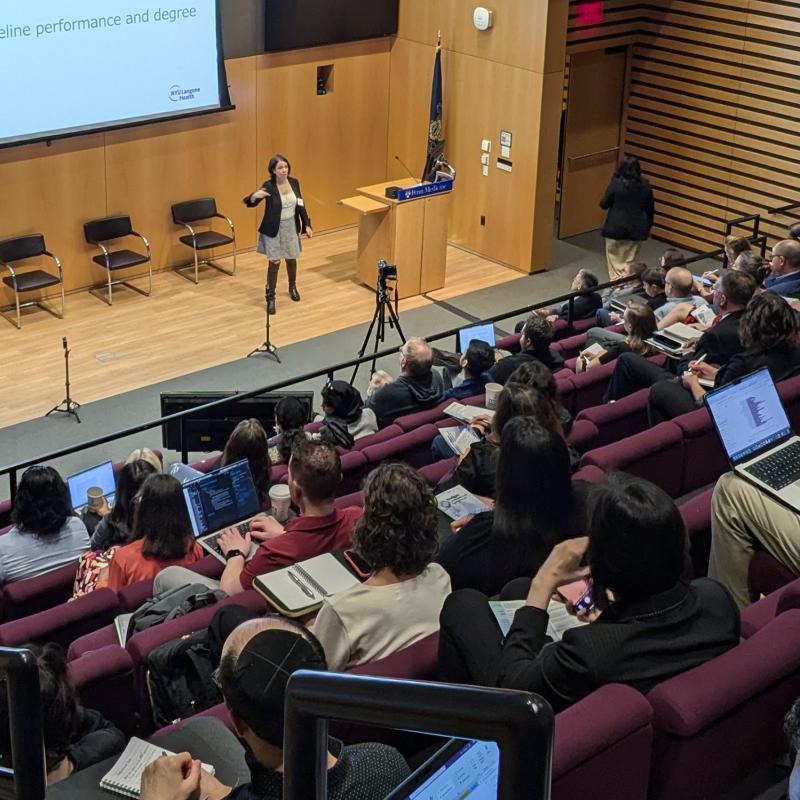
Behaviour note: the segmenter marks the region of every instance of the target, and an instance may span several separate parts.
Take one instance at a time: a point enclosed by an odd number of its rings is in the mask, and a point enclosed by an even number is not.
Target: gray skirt
[[[270,237],[260,233],[257,245],[257,252],[264,254],[271,261],[279,261],[285,259],[297,259],[302,249],[294,218],[280,221],[279,231],[275,237]]]

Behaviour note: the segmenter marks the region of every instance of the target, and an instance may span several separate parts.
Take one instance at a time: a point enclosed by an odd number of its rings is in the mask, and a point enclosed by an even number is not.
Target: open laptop
[[[100,487],[110,507],[114,504],[116,485],[112,461],[109,460],[68,477],[67,484],[69,490],[71,506],[74,510],[79,511],[87,505],[87,490],[92,487]]]
[[[706,403],[734,471],[795,510],[800,511],[800,437],[794,435],[774,382],[767,368],[762,368],[707,394]]]
[[[224,563],[225,559],[217,542],[220,534],[228,527],[236,526],[242,534],[247,532],[251,519],[261,513],[261,507],[247,460],[241,460],[190,481],[183,485],[183,493],[195,537],[204,549]],[[258,542],[252,542],[249,556],[253,555],[258,546]]]
[[[443,747],[393,791],[385,800],[442,800],[446,798],[478,800],[496,800],[497,795],[499,768],[499,748],[495,742],[454,740]]]
[[[471,340],[475,339],[486,342],[491,347],[495,347],[496,341],[496,336],[493,324],[490,323],[485,325],[476,325],[458,330],[457,353],[465,353]]]

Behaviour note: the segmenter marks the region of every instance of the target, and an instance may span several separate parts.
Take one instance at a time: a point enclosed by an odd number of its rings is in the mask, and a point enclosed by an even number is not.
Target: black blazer
[[[597,310],[602,307],[603,303],[601,295],[595,291],[591,293],[579,296],[575,298],[573,308],[573,321],[588,319],[594,317]],[[569,303],[567,300],[556,312],[561,320],[569,322]]]
[[[688,369],[688,363],[706,354],[707,362],[713,365],[722,366],[726,364],[735,356],[744,350],[738,335],[740,322],[745,310],[740,310],[729,314],[701,336],[694,351],[682,358],[677,370],[679,376]]]
[[[271,179],[261,186],[269,192],[263,218],[259,229],[260,233],[270,237],[275,237],[278,233],[282,207],[280,199],[280,192],[275,181]],[[298,200],[295,218],[298,234],[304,233],[306,229],[311,227],[310,218],[305,207],[298,180],[289,176],[288,180]],[[252,208],[259,204],[261,200],[253,202],[249,194],[243,200],[244,204]]]
[[[609,239],[620,240],[643,241],[648,239],[653,222],[655,209],[652,189],[649,182],[645,179],[640,182],[632,183],[613,178],[600,202],[600,208],[608,211],[607,218],[602,230],[602,236]]]
[[[497,685],[504,688],[535,692],[546,698],[556,713],[608,683],[623,683],[645,694],[658,683],[712,659],[739,643],[740,619],[738,608],[725,588],[711,579],[702,578],[689,585],[681,584],[646,600],[629,603],[615,603],[593,623],[566,631],[561,642],[547,644],[548,614],[542,610],[525,605],[517,611],[503,646]]]
[[[763,367],[767,367],[774,381],[778,382],[800,374],[800,346],[792,344],[787,344],[782,346],[768,349],[754,347],[744,350],[730,359],[730,361],[720,369],[715,378],[715,387],[720,387]]]

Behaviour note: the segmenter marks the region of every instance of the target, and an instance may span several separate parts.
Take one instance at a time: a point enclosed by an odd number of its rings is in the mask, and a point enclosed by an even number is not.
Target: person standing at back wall
[[[291,176],[291,165],[285,156],[277,154],[270,159],[268,166],[269,178],[260,189],[244,198],[244,203],[249,207],[256,207],[263,199],[267,202],[259,232],[257,251],[268,257],[268,271],[265,297],[269,314],[276,314],[275,296],[280,263],[283,259],[286,263],[290,298],[296,302],[301,299],[297,287],[297,259],[301,251],[300,235],[311,239],[313,234],[308,213],[302,195],[299,181]]]
[[[642,177],[640,163],[636,157],[626,156],[618,166],[600,202],[600,207],[608,212],[601,234],[606,240],[606,253],[610,281],[629,275],[628,264],[639,259],[640,244],[649,238],[655,211],[652,187],[647,179]]]

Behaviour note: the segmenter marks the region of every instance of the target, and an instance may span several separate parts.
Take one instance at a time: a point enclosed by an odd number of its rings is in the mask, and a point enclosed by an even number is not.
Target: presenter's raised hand
[[[310,227],[306,227],[305,231],[302,233],[310,240],[313,236],[313,231]]]

